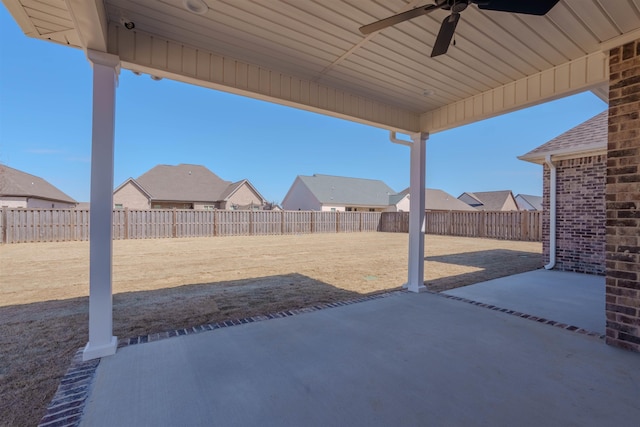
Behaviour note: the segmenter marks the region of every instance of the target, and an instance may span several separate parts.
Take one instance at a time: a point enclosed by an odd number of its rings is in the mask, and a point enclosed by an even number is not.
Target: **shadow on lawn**
[[[358,293],[344,290],[300,274],[287,274],[274,276],[222,282],[187,285],[155,290],[119,293],[113,296],[114,334],[121,339],[228,320],[261,315],[361,297]],[[88,297],[76,298],[0,307],[0,421],[0,425],[37,425],[77,349],[86,344],[88,335]]]
[[[437,256],[425,256],[425,285],[432,291],[439,292],[455,288],[537,269],[542,267],[543,263],[542,253],[518,251],[503,249],[488,250]],[[476,271],[429,280],[429,262],[434,262],[467,266],[481,269]]]

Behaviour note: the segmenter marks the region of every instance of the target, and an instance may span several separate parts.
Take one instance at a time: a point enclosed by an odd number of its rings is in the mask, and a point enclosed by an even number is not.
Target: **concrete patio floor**
[[[514,310],[578,327],[601,334],[605,334],[606,321],[605,314],[605,278],[600,276],[540,269],[454,289],[443,292],[446,294]]]
[[[121,348],[116,355],[101,359],[85,407],[81,425],[86,426],[412,426],[515,426],[636,426],[640,415],[640,355],[608,346],[600,339],[434,294],[396,293],[369,301],[282,318],[234,326]],[[592,315],[602,316],[602,307]],[[495,305],[506,306],[498,299]]]

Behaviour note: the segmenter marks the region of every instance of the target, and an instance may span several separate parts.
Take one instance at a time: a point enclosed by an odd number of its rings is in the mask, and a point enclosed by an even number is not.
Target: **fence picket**
[[[383,212],[275,211],[209,211],[168,209],[140,210],[119,209],[113,212],[113,240],[182,237],[233,236],[360,232],[382,231],[387,232],[408,232],[409,212]],[[426,234],[433,234],[533,241],[542,241],[542,212],[520,211],[509,212],[465,211],[428,211],[425,218]],[[1,208],[0,213],[0,242],[9,243],[67,241],[85,241],[90,238],[89,210],[31,209]]]

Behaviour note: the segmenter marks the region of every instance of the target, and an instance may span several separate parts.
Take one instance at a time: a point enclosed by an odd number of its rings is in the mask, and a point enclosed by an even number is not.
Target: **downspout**
[[[400,139],[396,137],[396,132],[394,131],[390,131],[390,133],[389,138],[391,142],[398,144],[407,146],[411,146],[412,144],[412,142],[407,141]]]
[[[543,267],[548,270],[555,268],[556,263],[556,243],[557,245],[556,236],[556,192],[557,194],[556,186],[557,174],[555,165],[552,161],[550,153],[545,156],[545,163],[549,166],[550,172],[549,197],[550,197],[550,210],[549,215],[550,219],[549,248],[549,263]]]

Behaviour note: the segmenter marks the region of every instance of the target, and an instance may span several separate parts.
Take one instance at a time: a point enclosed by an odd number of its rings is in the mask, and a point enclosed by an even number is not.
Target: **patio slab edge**
[[[90,393],[96,371],[101,359],[82,361],[82,347],[76,352],[66,373],[63,377],[57,390],[48,406],[45,414],[37,427],[75,427],[79,426],[84,409],[85,403]],[[384,298],[396,295],[409,293],[405,290],[397,290],[344,301],[316,305],[304,308],[284,311],[257,316],[229,320],[159,333],[145,335],[129,338],[118,339],[118,348],[166,339],[177,336],[197,334],[208,331],[267,320],[287,317]],[[605,335],[575,326],[497,306],[447,294],[428,291],[426,293],[519,317],[525,319],[560,328],[572,332],[604,340]]]

